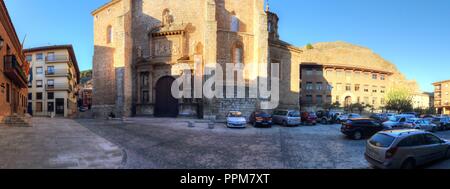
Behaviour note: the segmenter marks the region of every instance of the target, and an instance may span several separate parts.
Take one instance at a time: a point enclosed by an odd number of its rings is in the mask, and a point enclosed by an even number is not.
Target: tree
[[[410,91],[406,88],[399,87],[391,89],[387,95],[387,98],[386,109],[395,111],[398,113],[406,112],[414,110],[413,109],[412,100],[412,96]]]
[[[329,111],[335,109],[341,108],[341,104],[339,102],[335,102],[331,104],[327,104],[329,103],[323,105],[323,107],[324,109]]]
[[[310,50],[314,49],[313,45],[309,43],[306,45],[306,49],[309,50]]]
[[[368,104],[366,104],[364,108],[366,108],[370,110],[372,114],[373,112],[374,114],[375,108],[375,106]]]
[[[352,105],[353,108],[358,110],[359,114],[362,114],[363,110],[364,112],[365,106],[363,104],[359,103],[356,103]]]
[[[80,73],[80,83],[82,83],[83,84],[92,79],[92,70],[86,70],[81,72]]]

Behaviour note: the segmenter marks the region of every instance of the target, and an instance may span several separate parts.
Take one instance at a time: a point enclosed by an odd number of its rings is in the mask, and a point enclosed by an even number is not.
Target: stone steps
[[[7,116],[2,118],[1,121],[1,123],[8,126],[21,127],[30,127],[31,125],[31,117],[27,116],[26,116],[10,115],[12,116]]]

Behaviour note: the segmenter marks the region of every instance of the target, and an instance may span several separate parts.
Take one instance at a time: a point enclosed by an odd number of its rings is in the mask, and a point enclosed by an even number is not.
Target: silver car
[[[370,164],[378,168],[387,169],[412,169],[416,167],[439,159],[450,157],[450,145],[449,141],[441,139],[435,135],[426,131],[416,130],[393,130],[391,131],[382,131],[373,136],[367,143],[366,147],[365,158]]]
[[[301,124],[301,116],[299,111],[293,110],[275,110],[272,116],[272,120],[274,124],[279,124],[285,126],[297,126]]]
[[[406,121],[407,123],[411,124],[411,128],[413,129],[422,130],[433,132],[435,132],[439,130],[439,127],[437,125],[427,121],[424,119],[417,118],[413,118]]]

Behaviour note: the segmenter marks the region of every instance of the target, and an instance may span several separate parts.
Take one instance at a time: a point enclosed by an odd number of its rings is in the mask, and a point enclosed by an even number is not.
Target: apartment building
[[[33,48],[24,50],[27,61],[31,62],[32,64],[30,72],[28,85],[29,89],[28,98],[28,112],[34,116],[54,116],[69,117],[74,116],[77,112],[77,86],[79,82],[80,74],[75,54],[72,45],[60,45],[56,46],[49,46]]]
[[[425,92],[423,93],[417,93],[412,96],[412,100],[413,108],[416,109],[416,108],[423,109],[428,109],[432,107],[434,102],[430,101],[433,99],[433,95],[435,94]]]
[[[302,91],[301,96],[301,104],[303,109],[312,111],[314,110],[321,109],[324,104],[331,104],[337,102],[344,107],[356,103],[371,105],[378,109],[386,105],[386,93],[390,86],[390,78],[393,73],[388,71],[378,70],[363,67],[324,64],[305,63],[301,65],[301,87]]]
[[[22,116],[26,113],[27,101],[26,96],[28,92],[27,83],[27,76],[29,64],[25,60],[22,50],[22,46],[18,38],[14,27],[3,0],[0,0],[0,123],[6,122],[3,120],[13,115]]]
[[[435,105],[434,103],[437,113],[439,114],[443,114],[450,115],[450,86],[450,80],[445,80],[447,81],[442,81],[434,83],[433,84],[435,88],[434,99]]]

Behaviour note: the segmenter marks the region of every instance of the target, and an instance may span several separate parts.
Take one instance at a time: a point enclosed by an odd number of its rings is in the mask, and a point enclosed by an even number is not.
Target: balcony
[[[27,85],[28,81],[27,76],[26,76],[19,63],[14,55],[6,55],[8,56],[4,56],[4,71],[5,75],[9,78],[17,85],[22,88],[26,88],[29,86]]]
[[[65,55],[50,55],[45,58],[46,63],[65,63],[70,61],[69,56]]]
[[[47,92],[48,91],[66,91],[70,92],[73,91],[73,87],[71,85],[67,84],[52,84],[54,85],[47,84],[45,88]]]
[[[68,77],[70,80],[71,76],[70,72],[66,69],[54,69],[52,70],[47,70],[45,73],[46,76],[49,77]]]

